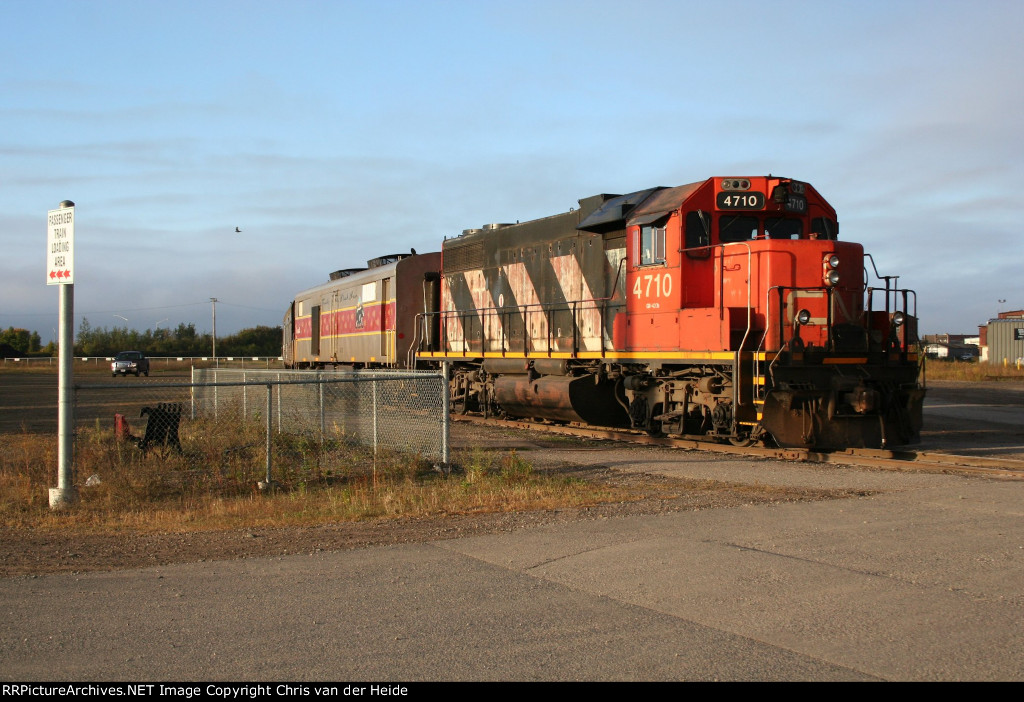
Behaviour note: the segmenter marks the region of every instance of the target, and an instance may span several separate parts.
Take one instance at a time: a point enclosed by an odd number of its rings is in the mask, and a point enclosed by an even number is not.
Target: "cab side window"
[[[812,238],[832,240],[836,240],[838,233],[838,223],[828,218],[812,218],[811,228]]]
[[[665,226],[655,226],[651,223],[640,226],[639,249],[639,255],[637,259],[640,266],[664,264],[666,259],[666,231]]]
[[[684,246],[687,256],[694,258],[702,258],[710,255],[710,240],[710,216],[705,212],[699,210],[688,212],[685,219]]]

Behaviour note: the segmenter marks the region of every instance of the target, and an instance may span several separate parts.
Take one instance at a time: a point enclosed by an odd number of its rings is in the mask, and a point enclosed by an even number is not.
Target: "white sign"
[[[67,284],[74,284],[74,207],[49,210],[47,222],[47,256],[46,281],[48,285]]]

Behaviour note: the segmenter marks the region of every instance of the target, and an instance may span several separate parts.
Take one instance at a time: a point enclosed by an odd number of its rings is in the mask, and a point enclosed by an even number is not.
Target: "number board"
[[[805,213],[807,210],[807,201],[805,197],[799,195],[789,194],[786,198],[784,205],[786,211],[798,213]]]
[[[723,210],[760,210],[764,208],[765,204],[765,197],[764,193],[753,191],[746,192],[720,192],[717,194],[716,203],[717,208]]]

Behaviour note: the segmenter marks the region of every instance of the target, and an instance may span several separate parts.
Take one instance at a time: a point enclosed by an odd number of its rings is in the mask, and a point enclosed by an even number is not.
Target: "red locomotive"
[[[674,188],[654,188],[625,195],[599,195],[579,200],[580,209],[518,224],[492,224],[443,242],[438,297],[433,271],[422,270],[421,293],[410,292],[418,309],[408,358],[395,353],[388,362],[397,365],[448,363],[454,406],[460,411],[644,429],[651,433],[707,437],[746,443],[769,438],[780,445],[828,448],[901,445],[918,441],[924,390],[919,382],[915,294],[866,269],[862,245],[837,241],[838,225],[834,210],[809,183],[771,176],[716,178]],[[867,284],[871,272],[879,284]]]

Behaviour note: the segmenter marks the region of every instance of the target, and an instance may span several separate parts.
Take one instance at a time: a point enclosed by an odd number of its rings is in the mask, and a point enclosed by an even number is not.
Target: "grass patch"
[[[261,491],[256,484],[265,477],[265,439],[258,423],[228,425],[196,421],[182,426],[182,452],[159,450],[146,453],[98,426],[77,430],[75,482],[80,500],[65,512],[53,513],[48,506],[48,488],[56,486],[56,443],[52,437],[25,433],[0,435],[0,527],[73,530],[103,533],[128,529],[143,532],[173,532],[316,525],[347,521],[410,518],[578,507],[647,497],[644,493],[610,485],[597,485],[558,471],[539,471],[518,453],[477,449],[454,456],[456,467],[446,476],[420,457],[378,451],[346,442],[342,436],[321,441],[305,436],[278,434],[272,439],[273,491]]]
[[[946,380],[975,382],[996,380],[1001,381],[1024,381],[1024,369],[1018,369],[1012,364],[1007,365],[984,363],[975,363],[955,361],[950,362],[944,361],[928,360],[925,369],[925,378],[932,380]]]

